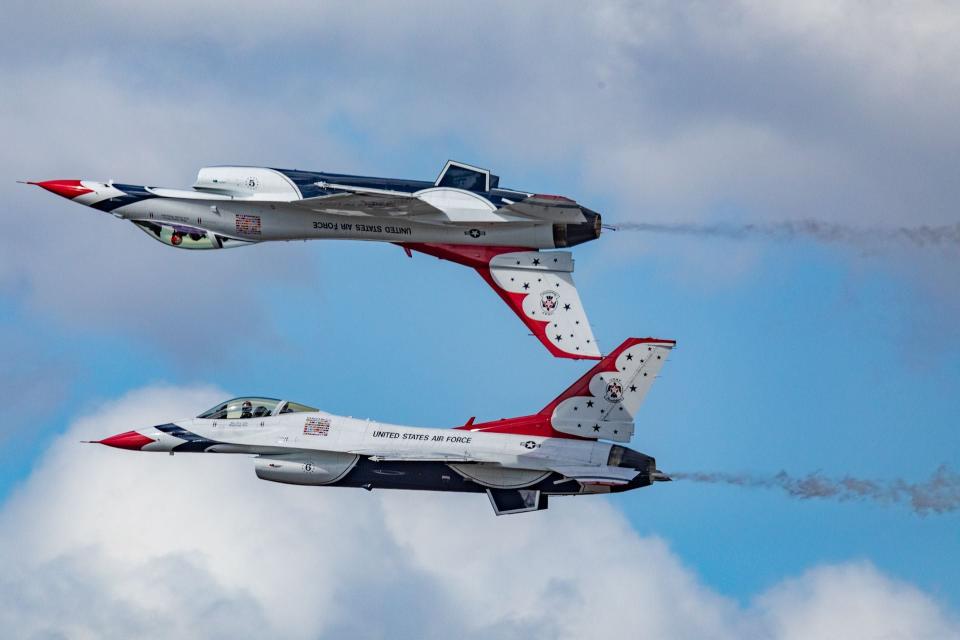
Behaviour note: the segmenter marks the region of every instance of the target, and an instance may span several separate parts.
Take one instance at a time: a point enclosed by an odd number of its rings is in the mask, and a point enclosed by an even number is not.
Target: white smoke
[[[714,484],[722,484],[750,488],[768,488],[779,489],[792,497],[803,499],[829,499],[841,501],[869,501],[881,504],[901,504],[909,506],[918,515],[941,514],[960,509],[960,475],[944,465],[936,470],[926,482],[913,483],[897,478],[881,481],[845,476],[838,478],[829,478],[818,472],[799,477],[792,476],[783,471],[769,476],[735,473],[678,472],[670,474],[673,479]]]
[[[626,223],[611,225],[615,230],[738,240],[761,239],[783,241],[807,239],[827,244],[851,245],[866,248],[888,245],[918,248],[935,247],[960,247],[960,223],[950,225],[885,227],[860,227],[809,219],[805,220],[762,223]]]

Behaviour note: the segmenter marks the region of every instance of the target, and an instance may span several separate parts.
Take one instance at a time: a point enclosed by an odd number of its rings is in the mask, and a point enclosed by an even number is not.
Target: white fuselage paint
[[[218,195],[158,189],[149,189],[158,196],[116,208],[109,212],[120,219],[196,227],[226,237],[249,242],[332,239],[422,243],[439,243],[484,246],[511,246],[544,249],[555,249],[552,223],[526,221],[493,221],[436,219],[425,222],[406,216],[341,215],[307,210],[294,210],[289,207],[279,208],[277,203]],[[84,182],[97,188],[96,194],[87,194],[76,199],[79,204],[93,204],[116,190],[106,185]],[[238,216],[256,216],[257,232],[251,232],[249,223],[238,223]]]
[[[325,412],[315,412],[236,420],[185,419],[173,423],[189,432],[218,443],[208,450],[212,452],[274,454],[295,451],[324,451],[357,454],[382,460],[497,463],[506,468],[548,470],[558,466],[601,466],[606,464],[612,444],[592,440],[530,436],[443,428],[439,429],[397,425],[333,415]],[[152,428],[138,429],[138,432],[156,441],[143,447],[143,451],[170,451],[187,441]]]

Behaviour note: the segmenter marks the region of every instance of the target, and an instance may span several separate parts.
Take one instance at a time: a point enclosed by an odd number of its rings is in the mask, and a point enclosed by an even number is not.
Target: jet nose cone
[[[95,190],[83,186],[80,180],[47,180],[49,181],[28,182],[28,184],[35,185],[53,193],[68,199],[73,199],[77,197],[88,193],[92,193]]]
[[[101,444],[117,448],[133,450],[139,450],[151,443],[156,441],[136,431],[129,431],[106,438],[97,442]]]

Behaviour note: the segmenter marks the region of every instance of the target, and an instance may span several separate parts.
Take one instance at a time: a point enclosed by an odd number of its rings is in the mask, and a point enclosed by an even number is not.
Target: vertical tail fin
[[[549,351],[556,357],[599,360],[601,355],[572,277],[573,259],[569,252],[543,252],[518,248],[417,243],[402,243],[401,247],[473,267],[507,304]]]
[[[629,338],[597,364],[554,400],[536,414],[482,423],[469,422],[457,429],[533,436],[602,439],[628,443],[634,432],[634,416],[674,346],[676,341],[651,338]]]
[[[599,438],[628,443],[634,432],[634,416],[674,346],[676,341],[651,338],[629,338],[538,413],[548,418],[553,429],[561,433],[590,438]]]

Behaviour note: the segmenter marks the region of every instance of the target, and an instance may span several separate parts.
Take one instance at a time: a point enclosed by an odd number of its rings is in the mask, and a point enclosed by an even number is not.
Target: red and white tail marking
[[[509,294],[512,308],[555,356],[589,359],[599,359],[601,355],[572,277],[574,266],[571,252],[561,251],[543,253],[536,251],[501,253],[490,260],[488,282]]]
[[[533,415],[511,418],[485,423],[470,423],[458,429],[533,436],[602,439],[628,443],[634,432],[634,418],[642,402],[674,346],[676,341],[651,338],[629,338],[538,413]]]
[[[650,338],[629,338],[573,385],[540,412],[549,416],[552,428],[561,433],[626,442],[632,438],[634,431],[634,418],[636,413],[675,344],[675,341]]]
[[[576,359],[600,359],[601,355],[572,278],[573,262],[571,254],[565,251],[541,252],[522,248],[406,243],[403,247],[473,267],[523,321],[530,330],[554,356]]]

